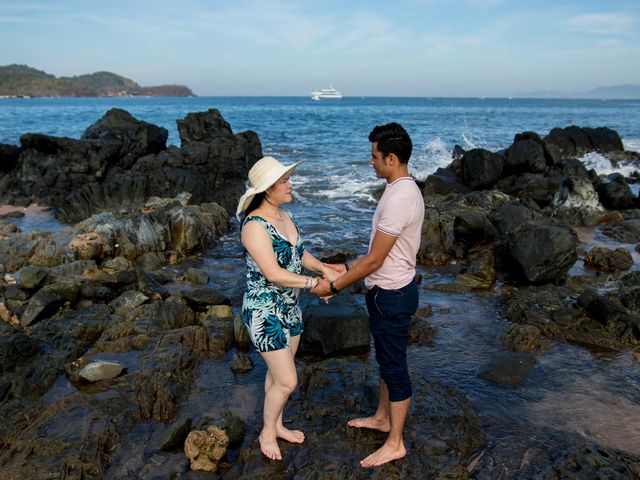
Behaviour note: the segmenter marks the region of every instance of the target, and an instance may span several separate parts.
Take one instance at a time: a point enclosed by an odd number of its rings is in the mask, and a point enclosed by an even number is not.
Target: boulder
[[[30,291],[36,290],[41,287],[48,275],[48,271],[40,267],[28,265],[22,268],[18,271],[19,284],[21,288]]]
[[[308,305],[304,310],[303,316],[305,323],[305,328],[301,338],[300,354],[317,355],[324,357],[365,352],[370,349],[370,332],[367,314],[348,292],[343,292],[330,299],[330,307],[318,300]]]
[[[535,215],[533,211],[525,206],[520,204],[515,204],[511,204],[501,205],[497,206],[490,211],[487,216],[488,220],[493,224],[502,237],[506,236],[510,231],[514,230],[524,223],[533,219]]]
[[[28,326],[35,321],[54,314],[64,302],[72,302],[76,300],[80,292],[81,286],[79,282],[71,280],[62,280],[45,286],[32,296],[20,320],[22,326]]]
[[[499,234],[495,227],[488,219],[486,215],[476,211],[469,211],[461,213],[454,218],[453,226],[453,230],[456,242],[464,244],[468,248],[493,242],[499,238]]]
[[[574,231],[568,227],[546,223],[541,220],[531,220],[523,224],[518,228],[509,232],[506,243],[510,256],[514,260],[520,271],[529,282],[536,283],[551,282],[561,279],[575,263],[578,257],[577,252],[578,240]]]
[[[557,189],[565,178],[540,174],[535,174],[527,172],[519,175],[512,175],[502,178],[495,184],[495,188],[522,201],[529,200],[535,201],[540,207],[544,207],[550,204]]]
[[[504,166],[504,157],[484,149],[473,149],[466,152],[462,160],[462,177],[465,184],[474,190],[489,189],[498,181],[502,174]]]
[[[471,263],[469,267],[464,273],[457,275],[455,282],[460,285],[474,289],[480,289],[487,290],[493,287],[496,279],[495,259],[492,247],[486,247],[469,255],[469,259]]]
[[[207,288],[205,287],[186,291],[181,294],[182,296],[193,309],[197,311],[206,311],[207,306],[216,305],[230,305],[230,300],[224,295],[214,288]]]
[[[543,173],[547,168],[543,147],[539,142],[531,139],[519,139],[514,142],[507,150],[505,158],[505,171],[512,173],[521,173],[525,172],[538,173]]]
[[[436,172],[428,176],[425,182],[425,186],[423,190],[424,195],[430,195],[434,194],[439,195],[445,195],[451,192],[462,193],[468,192],[469,188],[463,184],[453,170],[446,168],[438,168]]]
[[[516,387],[524,381],[533,368],[536,362],[535,358],[532,354],[524,352],[502,352],[494,355],[490,361],[481,369],[478,375],[482,379],[507,387]]]
[[[631,190],[624,177],[620,173],[615,173],[608,176],[609,177],[597,187],[597,191],[600,201],[604,207],[608,209],[619,210],[629,209],[635,207],[635,199]]]
[[[623,143],[619,134],[615,131],[606,127],[590,128],[586,127],[582,129],[589,138],[595,150],[600,153],[619,152],[624,150]]]
[[[83,140],[111,140],[116,142],[119,146],[118,159],[116,163],[119,167],[127,169],[131,167],[137,158],[152,153],[157,153],[165,149],[168,136],[168,131],[164,128],[135,119],[129,112],[115,107],[106,112],[104,116],[94,124],[86,129],[82,137]]]
[[[585,255],[584,260],[585,266],[587,266],[603,272],[610,272],[629,269],[633,264],[633,259],[630,252],[627,249],[623,248],[610,249],[605,247],[594,247]]]
[[[12,170],[16,165],[18,160],[19,154],[19,149],[16,145],[4,144],[0,143],[0,172],[7,172]]]

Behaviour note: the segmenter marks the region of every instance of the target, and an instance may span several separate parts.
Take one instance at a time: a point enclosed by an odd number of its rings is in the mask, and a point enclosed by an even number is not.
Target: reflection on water
[[[495,352],[506,350],[498,340],[508,324],[498,313],[497,298],[424,291],[420,302],[432,303],[434,314],[431,320],[437,331],[434,347],[413,347],[410,352],[413,369],[422,376],[431,377],[456,386],[470,399],[475,410],[482,417],[488,444],[505,450],[492,453],[506,462],[510,455],[522,455],[522,461],[532,461],[531,455],[551,455],[567,437],[577,435],[603,445],[634,453],[640,453],[640,378],[638,374],[638,361],[631,352],[596,355],[580,347],[558,344],[549,352],[538,354],[536,367],[522,385],[515,389],[502,388],[482,380],[475,375]]]
[[[4,216],[4,220],[9,223],[12,223],[19,227],[22,232],[43,231],[57,232],[65,228],[65,225],[61,224],[55,217],[52,211],[46,207],[43,207],[36,204],[32,204],[27,207],[16,207],[8,205],[0,205],[0,215]]]

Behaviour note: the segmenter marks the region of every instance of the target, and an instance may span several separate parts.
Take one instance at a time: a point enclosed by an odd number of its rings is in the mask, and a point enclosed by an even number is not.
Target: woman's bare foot
[[[259,437],[260,447],[261,451],[264,455],[272,460],[282,460],[281,452],[277,443],[276,436],[266,435],[263,431]]]
[[[292,443],[303,443],[305,439],[305,436],[303,432],[298,430],[290,430],[284,427],[285,426],[281,426],[276,428],[276,435],[277,437]]]
[[[385,443],[381,448],[371,454],[360,462],[362,467],[367,468],[376,467],[397,459],[403,458],[406,454],[406,450],[403,444],[401,444],[397,447],[393,447]]]
[[[379,419],[374,416],[369,417],[352,419],[348,421],[348,426],[359,428],[367,428],[381,431],[386,433],[390,431],[390,423],[388,419],[384,420]]]

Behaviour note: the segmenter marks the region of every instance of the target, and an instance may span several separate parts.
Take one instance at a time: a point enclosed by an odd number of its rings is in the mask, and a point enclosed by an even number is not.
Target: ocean
[[[169,144],[180,145],[175,121],[191,113],[217,108],[236,133],[251,129],[259,135],[265,155],[272,155],[286,164],[304,160],[293,176],[295,202],[290,206],[300,224],[304,240],[313,253],[344,249],[365,254],[368,242],[376,190],[384,187],[369,165],[370,144],[367,137],[373,126],[394,121],[401,123],[413,138],[414,152],[410,163],[412,175],[421,180],[450,161],[455,144],[465,149],[480,147],[496,151],[510,146],[516,133],[533,130],[543,136],[556,126],[609,127],[620,133],[626,149],[640,151],[640,100],[560,100],[488,98],[354,98],[316,102],[300,97],[198,97],[194,98],[45,98],[0,100],[0,143],[19,144],[20,135],[31,132],[79,138],[86,129],[113,107],[124,109],[140,119],[169,129]],[[582,347],[558,343],[548,352],[538,355],[535,369],[518,389],[504,389],[477,378],[477,371],[499,351],[505,350],[499,339],[508,325],[500,313],[499,296],[493,294],[456,294],[421,289],[421,306],[432,305],[434,314],[429,320],[437,331],[434,347],[410,347],[409,362],[412,374],[452,385],[465,394],[480,417],[488,441],[477,479],[529,478],[528,463],[552,462],[562,450],[580,438],[640,455],[640,379],[637,373],[638,361],[632,352],[591,352]],[[194,417],[226,406],[225,399],[229,390],[260,395],[264,363],[255,356],[256,370],[244,382],[230,377],[228,364],[208,363],[198,377],[199,392],[187,401]],[[193,264],[212,270],[211,285],[231,294],[243,280],[243,267],[237,227]],[[632,166],[613,167],[602,155],[589,154],[582,161],[602,174],[617,171],[629,174]],[[36,216],[24,218],[23,228],[59,228],[54,219]],[[445,271],[421,269],[424,284],[445,282],[452,277]],[[54,397],[66,393],[53,388],[47,395]],[[228,379],[212,385],[210,378]]]
[[[196,97],[184,98],[152,97],[132,98],[41,98],[0,100],[0,143],[19,144],[19,137],[26,132],[78,138],[111,107],[125,109],[137,118],[166,128],[169,132],[168,144],[181,145],[175,121],[191,113],[217,108],[236,133],[251,129],[259,135],[265,155],[273,155],[286,164],[304,160],[292,179],[296,201],[291,207],[309,241],[314,247],[325,248],[338,243],[352,249],[360,248],[368,237],[370,214],[375,206],[373,191],[385,184],[377,179],[368,163],[370,151],[368,134],[374,126],[395,121],[403,125],[412,137],[414,148],[409,171],[421,181],[438,168],[450,164],[453,146],[499,150],[511,145],[515,133],[532,130],[544,136],[551,128],[573,125],[584,127],[608,126],[620,134],[627,149],[640,151],[640,100],[511,99],[505,98],[421,98],[347,97],[340,100],[313,101],[307,97]],[[590,155],[585,161],[589,167],[603,173],[615,170],[600,155]]]

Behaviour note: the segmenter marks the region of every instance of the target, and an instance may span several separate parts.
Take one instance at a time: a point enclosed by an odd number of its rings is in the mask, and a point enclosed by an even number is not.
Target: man
[[[406,358],[409,321],[418,308],[418,292],[415,280],[416,255],[420,245],[422,224],[424,217],[424,202],[420,189],[408,173],[408,163],[412,150],[412,142],[404,128],[396,122],[373,128],[369,136],[371,143],[371,163],[378,178],[384,178],[387,184],[373,217],[369,250],[367,254],[343,265],[333,265],[334,269],[343,275],[323,288],[313,292],[320,296],[332,295],[363,278],[368,289],[366,301],[377,360],[380,368],[380,396],[377,410],[373,416],[349,420],[348,425],[357,428],[370,428],[389,433],[383,446],[359,462],[364,467],[375,467],[406,456],[403,440],[403,429],[412,393]]]

